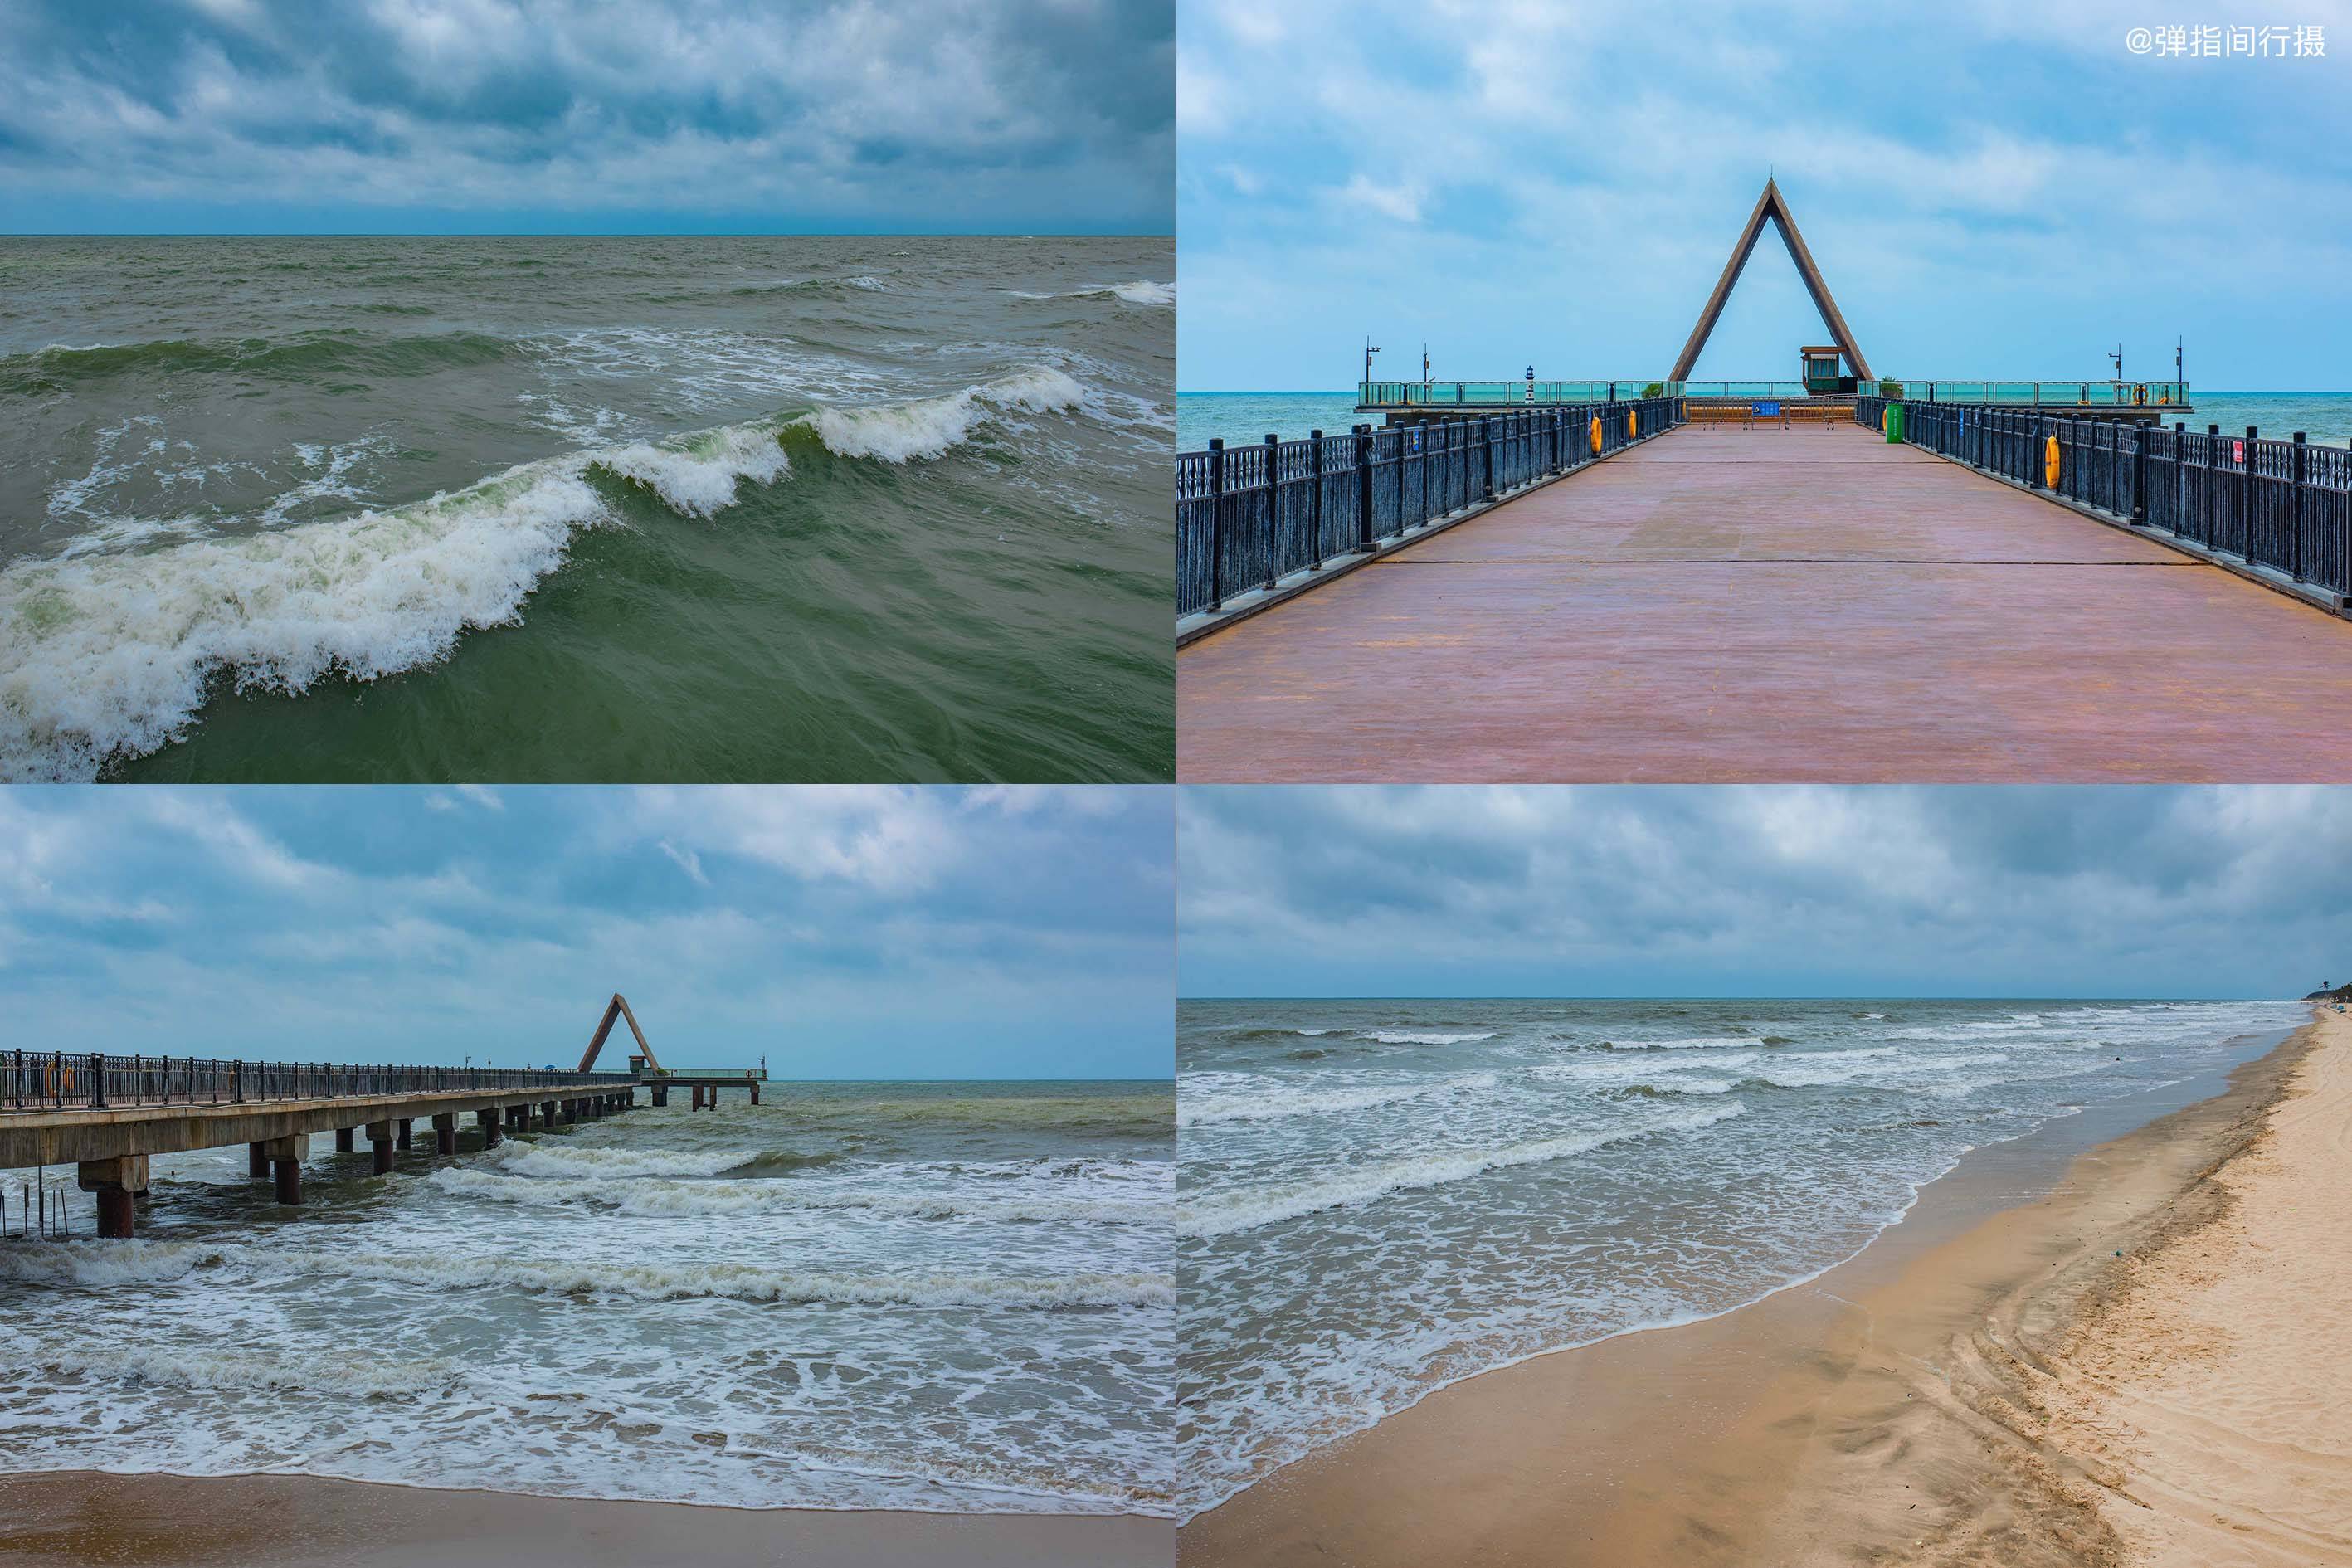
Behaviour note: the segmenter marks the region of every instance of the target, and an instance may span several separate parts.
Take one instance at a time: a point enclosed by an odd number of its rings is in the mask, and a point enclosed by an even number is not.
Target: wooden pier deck
[[[1524,497],[1186,647],[1178,657],[1179,776],[1186,782],[1874,782],[2352,781],[2352,623],[1934,456],[1852,426],[1794,430],[1687,427]]]

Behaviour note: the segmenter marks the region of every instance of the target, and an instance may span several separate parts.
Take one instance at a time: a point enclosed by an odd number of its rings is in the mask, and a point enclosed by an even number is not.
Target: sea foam
[[[1173,1280],[1165,1276],[1135,1272],[1026,1276],[943,1270],[878,1273],[781,1268],[719,1262],[622,1264],[531,1258],[365,1255],[308,1251],[289,1247],[149,1241],[134,1243],[60,1243],[0,1256],[0,1278],[15,1282],[103,1288],[164,1283],[215,1268],[268,1279],[336,1278],[395,1280],[447,1289],[508,1288],[560,1294],[617,1295],[650,1300],[718,1297],[747,1301],[1038,1309],[1163,1305],[1173,1300]]]
[[[1697,1131],[1742,1114],[1745,1106],[1737,1102],[1656,1117],[1589,1132],[1524,1141],[1488,1149],[1423,1154],[1363,1164],[1302,1182],[1239,1189],[1202,1197],[1180,1205],[1177,1228],[1180,1237],[1207,1237],[1273,1225],[1326,1209],[1378,1201],[1401,1192],[1439,1186],[1506,1168],[1542,1163],[1582,1153],[1611,1144],[1654,1134]]]

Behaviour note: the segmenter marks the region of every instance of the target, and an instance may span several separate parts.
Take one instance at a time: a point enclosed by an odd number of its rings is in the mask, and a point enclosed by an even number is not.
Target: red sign
[[[2232,441],[2232,462],[2242,463],[2245,458],[2245,442],[2242,439],[2237,439]]]

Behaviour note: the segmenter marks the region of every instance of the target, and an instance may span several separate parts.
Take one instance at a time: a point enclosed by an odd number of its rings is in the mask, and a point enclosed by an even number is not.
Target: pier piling
[[[273,1175],[275,1202],[294,1206],[301,1202],[300,1176],[302,1163],[308,1153],[309,1135],[297,1134],[271,1140],[261,1146]]]
[[[432,1121],[436,1141],[436,1154],[442,1156],[454,1156],[457,1152],[456,1115],[452,1113],[434,1114]]]
[[[353,1128],[347,1126],[335,1130],[335,1148],[338,1152],[353,1152],[355,1141]]]
[[[78,1184],[82,1190],[95,1194],[98,1211],[98,1236],[102,1239],[131,1239],[134,1232],[135,1194],[146,1190],[148,1184],[148,1156],[128,1155],[78,1163]]]
[[[409,1152],[412,1147],[412,1131],[413,1118],[399,1118],[395,1123],[396,1128],[395,1147],[400,1152]]]
[[[263,1142],[248,1142],[248,1177],[258,1179],[267,1177],[269,1173],[269,1167]]]
[[[367,1124],[366,1131],[372,1148],[372,1173],[379,1175],[391,1173],[394,1163],[394,1127],[389,1121]]]
[[[476,1113],[485,1151],[497,1147],[501,1142],[500,1113],[494,1110],[486,1110]]]

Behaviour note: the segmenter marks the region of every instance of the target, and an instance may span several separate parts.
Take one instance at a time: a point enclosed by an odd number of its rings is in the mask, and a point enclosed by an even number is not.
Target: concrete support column
[[[335,1148],[337,1152],[353,1152],[355,1141],[353,1128],[345,1127],[335,1130]]]
[[[372,1146],[372,1173],[379,1175],[390,1173],[393,1169],[395,1130],[393,1121],[385,1121],[367,1124],[365,1131]]]
[[[442,1156],[453,1156],[456,1152],[456,1113],[443,1113],[433,1116],[432,1121],[436,1137],[436,1153]]]
[[[542,1102],[541,1110],[543,1124],[547,1130],[551,1131],[556,1126],[558,1108],[555,1101]]]
[[[486,1110],[478,1113],[478,1121],[482,1136],[485,1150],[497,1147],[501,1142],[500,1114],[498,1110]]]
[[[248,1142],[248,1175],[252,1178],[262,1178],[269,1175],[269,1168],[262,1142]]]
[[[691,1087],[692,1100],[691,1109],[698,1111],[704,1108],[704,1087],[697,1083]]]
[[[276,1202],[285,1205],[299,1205],[301,1201],[300,1175],[302,1164],[309,1152],[308,1134],[299,1134],[269,1141],[264,1147],[272,1170]]]
[[[409,1152],[412,1147],[412,1118],[401,1118],[396,1120],[396,1148],[401,1152]]]
[[[104,1239],[131,1239],[134,1231],[135,1195],[148,1187],[148,1156],[128,1155],[79,1163],[78,1186],[96,1195],[98,1211],[98,1235]]]
[[[760,1083],[756,1080],[752,1080],[749,1085],[749,1094],[751,1105],[757,1107],[761,1102],[760,1098]]]
[[[667,1103],[667,1092],[666,1085],[657,1082],[651,1087],[651,1103],[654,1108],[666,1108]]]

